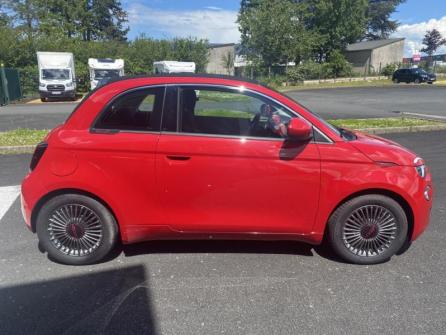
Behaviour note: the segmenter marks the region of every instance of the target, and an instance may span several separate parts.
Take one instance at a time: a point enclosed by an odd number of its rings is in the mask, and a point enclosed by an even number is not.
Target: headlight
[[[70,82],[66,84],[66,87],[72,87],[73,86],[73,82]]]
[[[43,83],[39,83],[39,87],[46,87],[46,84]]]
[[[426,174],[426,167],[423,163],[423,165],[416,166],[415,168],[420,177],[425,178]]]

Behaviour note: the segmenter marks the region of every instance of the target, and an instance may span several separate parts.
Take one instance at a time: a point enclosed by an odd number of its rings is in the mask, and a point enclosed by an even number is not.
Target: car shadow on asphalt
[[[179,253],[213,253],[276,254],[283,254],[312,257],[315,253],[321,257],[334,262],[341,263],[347,263],[337,256],[326,243],[316,246],[301,242],[291,241],[269,241],[235,240],[215,240],[211,241],[207,240],[180,240],[178,241],[152,241],[144,242],[128,245],[119,245],[106,261],[116,258],[121,252],[127,257],[150,254]]]
[[[126,257],[148,254],[173,253],[225,253],[270,254],[288,254],[306,256],[313,256],[313,246],[304,243],[300,243],[292,241],[243,241],[233,240],[229,241],[225,240],[181,240],[177,241],[152,241],[120,246],[120,248]]]
[[[0,334],[137,334],[160,334],[157,324],[153,305],[148,277],[143,266],[139,265],[117,269],[90,273],[51,280],[0,288]]]

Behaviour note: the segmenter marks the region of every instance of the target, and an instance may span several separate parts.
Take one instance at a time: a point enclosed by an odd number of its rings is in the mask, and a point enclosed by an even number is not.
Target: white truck
[[[62,52],[37,52],[37,56],[39,75],[39,93],[42,101],[45,101],[51,97],[76,99],[76,81],[74,61],[74,57],[72,53]]]
[[[122,59],[98,58],[100,59],[93,58],[89,58],[88,61],[90,76],[90,80],[91,90],[94,90],[95,88],[103,85],[110,80],[114,78],[124,76],[124,60]]]
[[[155,74],[159,74],[182,73],[195,73],[196,67],[195,63],[193,62],[189,62],[167,61],[158,61],[153,63],[153,71]]]

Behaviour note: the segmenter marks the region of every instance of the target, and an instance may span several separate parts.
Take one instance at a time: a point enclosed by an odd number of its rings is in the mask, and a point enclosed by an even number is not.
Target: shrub
[[[289,67],[286,74],[289,82],[293,84],[297,84],[302,82],[305,80],[320,79],[323,75],[323,65],[319,63],[312,61],[307,61],[294,67]]]
[[[435,69],[435,72],[438,73],[445,74],[446,72],[446,66],[441,66],[437,65]]]
[[[273,88],[277,88],[281,86],[282,86],[283,83],[287,81],[287,77],[282,75],[276,75],[269,77],[265,76],[259,77],[257,80],[261,83],[265,85]]]
[[[393,74],[398,68],[399,67],[398,64],[388,64],[383,68],[382,69],[381,74],[387,76],[392,76]]]
[[[38,81],[38,69],[37,64],[33,65],[29,65],[18,69],[19,71],[21,85],[23,94],[25,95],[29,95],[36,94],[38,89],[39,82]]]
[[[328,62],[324,64],[323,68],[325,77],[328,78],[347,77],[351,76],[353,72],[351,64],[347,62],[344,56],[339,50],[335,50],[330,54],[328,58]]]

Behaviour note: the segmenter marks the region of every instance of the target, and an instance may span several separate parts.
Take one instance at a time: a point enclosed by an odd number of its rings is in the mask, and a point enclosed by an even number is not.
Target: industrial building
[[[380,73],[382,68],[389,64],[398,64],[403,61],[404,51],[404,38],[396,38],[392,39],[388,39],[371,41],[365,41],[352,44],[349,44],[346,49],[345,54],[347,61],[351,63],[354,71],[365,75],[376,73]]]

